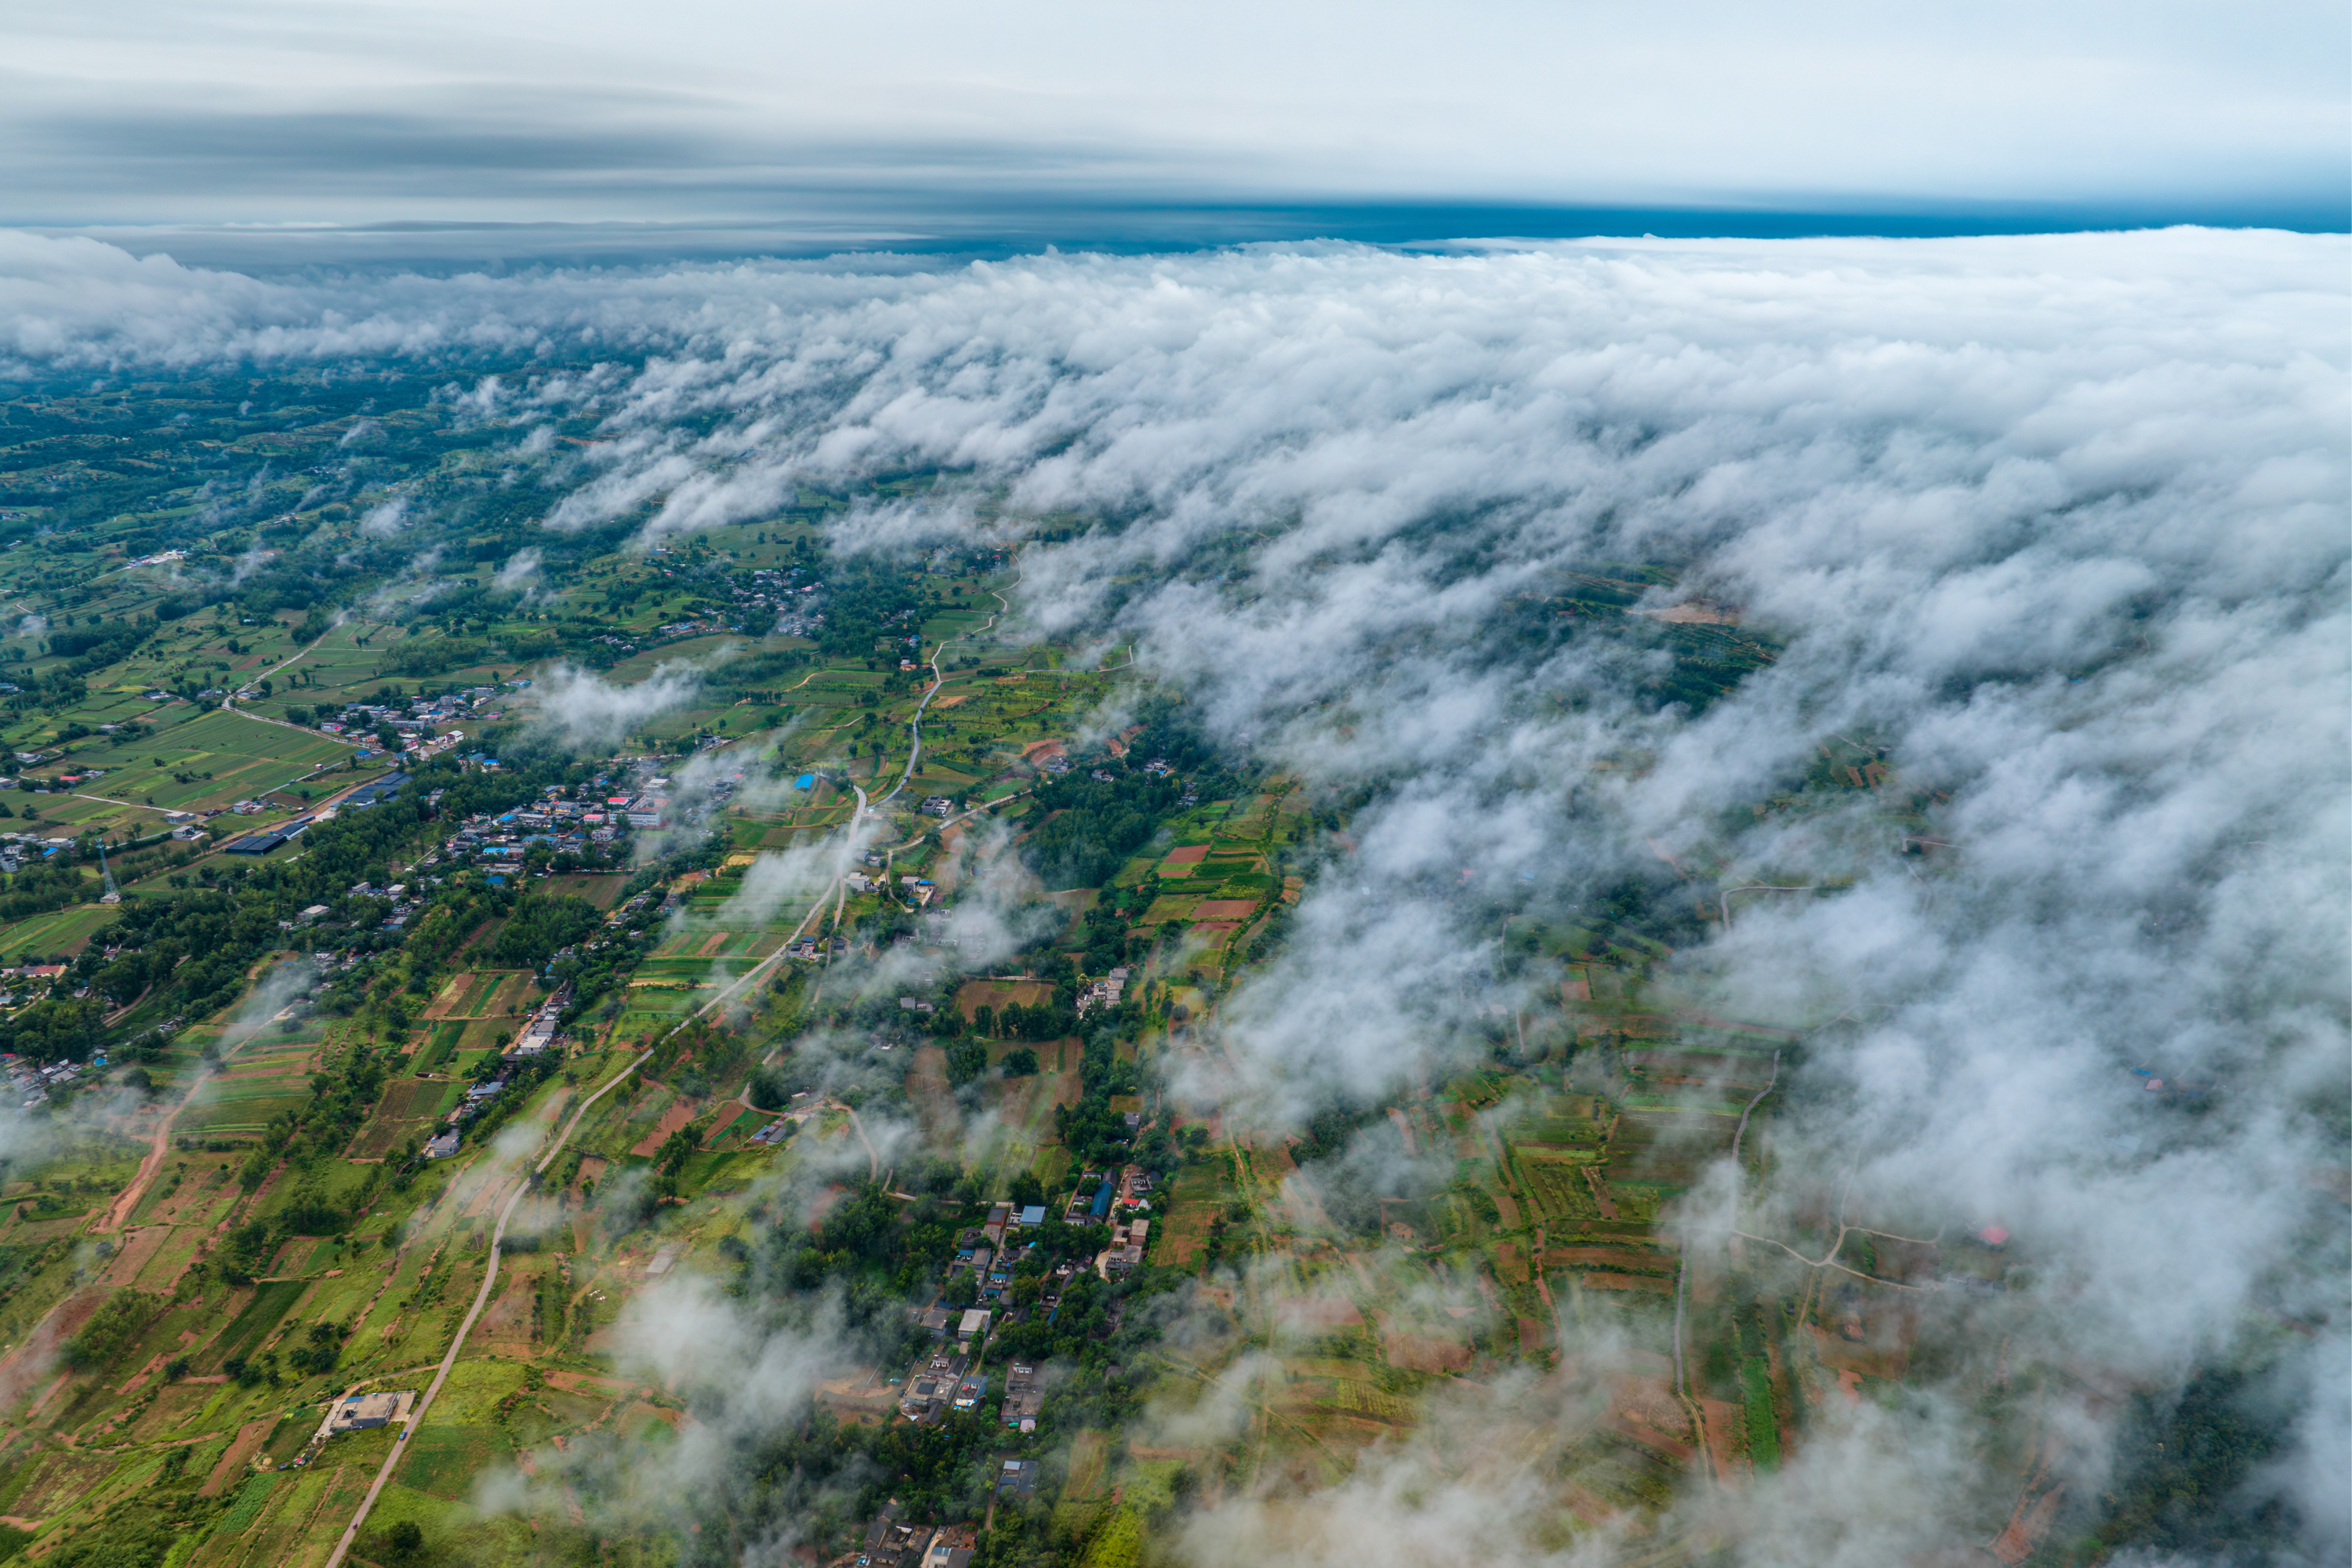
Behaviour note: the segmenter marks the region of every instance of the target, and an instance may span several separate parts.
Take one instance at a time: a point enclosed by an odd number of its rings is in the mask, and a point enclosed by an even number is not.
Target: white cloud
[[[838,521],[842,546],[982,538],[1040,513],[1091,520],[1069,542],[1024,548],[1020,600],[1034,627],[1126,638],[1213,731],[1366,802],[1309,884],[1288,950],[1221,1004],[1229,1100],[1273,1117],[1398,1082],[1475,1041],[1476,1008],[1523,995],[1496,944],[1504,916],[1584,917],[1630,878],[1691,911],[1663,981],[1718,1013],[1829,1026],[1792,1055],[1759,1226],[1808,1182],[1837,1181],[1874,1214],[1999,1215],[2046,1264],[2046,1284],[2001,1306],[2021,1353],[2159,1386],[2196,1358],[2229,1354],[2273,1311],[2322,1326],[2271,1392],[2300,1415],[2305,1447],[2275,1473],[2305,1489],[2340,1450],[2341,1280],[2313,1265],[2334,1225],[2310,1178],[2345,1164],[2347,662],[2346,239],[2185,232],[1950,242],[1542,246],[1408,257],[1335,245],[1160,258],[1054,257],[887,278],[772,267],[362,285],[332,319],[314,285],[260,285],[58,250],[16,292],[15,353],[58,364],[205,352],[300,355],[579,342],[622,329],[652,354],[638,370],[533,388],[549,417],[593,412],[606,432],[553,521],[583,525],[647,508],[668,527],[748,514],[785,474],[846,486],[878,469],[946,471],[940,491]],[[1871,1417],[1827,1435],[1741,1502],[1755,1560],[1895,1559],[1914,1539],[1880,1506],[1891,1488],[1932,1521],[1975,1484],[1953,1389],[1930,1387],[1901,1455]],[[1671,658],[1559,604],[1575,574],[1630,582],[1655,561],[1780,643],[1769,665],[1701,713],[1664,700]],[[1887,752],[1896,794],[1758,818],[1750,807],[1799,779],[1824,737],[1868,732]],[[559,670],[541,712],[574,738],[609,740],[691,692],[683,671],[625,689]],[[1683,860],[1841,892],[1744,902],[1729,933],[1707,924],[1654,844]],[[1507,1477],[1444,1498],[1502,1556],[1532,1517]],[[1379,1465],[1303,1509],[1339,1522],[1423,1483]],[[121,314],[103,321],[55,277],[79,257]],[[1913,798],[1945,848],[1923,864],[1894,851]],[[2141,1089],[2134,1068],[2213,1089],[2195,1113]],[[2299,1493],[2322,1553],[2340,1539],[2341,1510]],[[1201,1525],[1207,1548],[1257,1528],[1239,1512]],[[775,892],[815,872],[779,865]]]
[[[534,592],[542,569],[542,558],[540,550],[528,547],[518,552],[500,566],[494,578],[494,586],[501,590],[529,595]]]
[[[409,521],[406,498],[395,497],[375,506],[361,521],[361,532],[367,536],[387,538],[398,533]]]
[[[681,663],[664,664],[645,680],[628,685],[610,684],[593,673],[559,662],[540,678],[530,691],[535,722],[559,733],[571,744],[614,745],[647,720],[688,703],[700,686],[700,671]]]
[[[1420,7],[1373,0],[1344,28],[1307,5],[1204,5],[1178,30],[1145,14],[1069,15],[1040,0],[1014,0],[984,12],[922,0],[888,16],[805,5],[760,12],[688,0],[655,28],[633,7],[525,1],[415,11],[399,34],[266,0],[248,13],[131,4],[98,23],[64,10],[17,29],[17,89],[1,107],[26,209],[69,222],[173,221],[196,244],[274,243],[281,256],[336,255],[320,223],[389,227],[387,218],[521,226],[551,217],[619,231],[559,242],[626,244],[626,220],[758,221],[760,237],[796,247],[935,241],[1007,213],[1063,226],[1095,204],[1150,233],[1149,209],[1232,203],[1231,225],[1281,226],[1272,205],[1318,204],[1338,222],[1364,201],[1496,203],[1507,229],[1521,203],[1799,212],[2016,210],[2016,204],[2221,204],[2342,212],[2342,8],[2294,0],[2242,15],[2185,6],[2136,14],[2000,0],[1960,13],[1815,3],[1757,9],[1706,0],[1638,8],[1483,11],[1436,27]]]

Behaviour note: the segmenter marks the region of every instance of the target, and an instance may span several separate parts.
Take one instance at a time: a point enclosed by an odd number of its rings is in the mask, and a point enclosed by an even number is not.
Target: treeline
[[[69,672],[76,677],[87,677],[132,654],[152,634],[157,623],[152,616],[142,616],[134,620],[101,621],[78,627],[53,629],[47,638],[47,652],[73,660]]]

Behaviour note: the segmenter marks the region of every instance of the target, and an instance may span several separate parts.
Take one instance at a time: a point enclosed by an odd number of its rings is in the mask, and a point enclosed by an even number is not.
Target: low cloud
[[[407,499],[395,497],[383,502],[370,510],[362,520],[359,531],[367,537],[389,538],[401,531],[409,522]]]
[[[499,590],[520,594],[529,597],[535,595],[542,567],[542,559],[540,550],[528,547],[518,552],[500,566],[493,580],[493,586]]]
[[[701,685],[700,671],[681,663],[664,664],[645,680],[630,685],[610,684],[593,673],[561,662],[546,671],[531,688],[533,722],[574,745],[612,746],[645,721],[689,703]]]
[[[257,1034],[291,1003],[308,993],[317,978],[316,970],[308,959],[296,959],[276,963],[263,975],[261,984],[238,1005],[215,1038],[220,1050],[225,1054]]]
[[[548,521],[566,529],[643,517],[663,531],[750,516],[791,480],[850,489],[880,473],[942,475],[930,492],[835,519],[835,547],[905,552],[1053,526],[1022,549],[1018,603],[1033,633],[1120,641],[1226,751],[1276,765],[1348,820],[1296,846],[1304,888],[1284,947],[1217,1004],[1214,1044],[1178,1087],[1276,1129],[1486,1057],[1496,1024],[1545,1005],[1559,979],[1513,943],[1526,931],[1607,932],[1636,909],[1664,934],[1645,982],[1678,1009],[1790,1031],[1765,1186],[1702,1179],[1675,1211],[1699,1268],[1765,1257],[1826,1201],[1874,1226],[1999,1217],[2041,1264],[1990,1309],[1938,1304],[1948,1363],[1916,1372],[1900,1412],[1832,1405],[1788,1465],[1728,1497],[1694,1494],[1676,1522],[1747,1562],[1890,1562],[1948,1539],[2000,1489],[1971,1447],[1972,1391],[1993,1351],[2083,1385],[2166,1394],[2199,1366],[2259,1360],[2258,1412],[2294,1435],[2262,1480],[2290,1501],[2315,1561],[2342,1554],[2347,1312],[2340,1269],[2348,1033],[2347,542],[2345,238],[2179,231],[1932,242],[1594,243],[1402,255],[1335,245],[1157,258],[1057,257],[885,277],[765,268],[362,286],[331,315],[319,291],[47,250],[10,352],[42,366],[207,355],[540,351],[624,335],[646,361],[533,388],[546,416],[602,421],[592,455],[547,459],[570,488]],[[1441,1405],[1433,1430],[1465,1434],[1459,1467],[1384,1450],[1345,1482],[1286,1500],[1229,1496],[1185,1536],[1199,1558],[1551,1552],[1548,1492]],[[541,724],[602,744],[693,694],[676,668],[634,688],[560,668],[539,692]],[[2124,1405],[2069,1403],[2054,1458],[2079,1498],[2099,1495]],[[1537,1382],[1460,1409],[1567,1432],[1590,1415],[1580,1384]],[[975,842],[961,912],[1019,940],[1020,873]],[[126,309],[101,323],[55,287],[58,267],[79,265]],[[805,862],[762,874],[761,897],[807,885]],[[1703,620],[1626,616],[1700,602]],[[1377,1162],[1334,1183],[1391,1180]]]

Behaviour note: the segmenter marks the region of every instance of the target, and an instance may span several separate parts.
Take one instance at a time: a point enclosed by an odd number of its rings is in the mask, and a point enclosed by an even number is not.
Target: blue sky
[[[2343,228],[2347,214],[2347,15],[2331,0],[2241,5],[2000,3],[1939,9],[1840,3],[1423,5],[1211,0],[1181,8],[911,0],[862,6],[541,0],[326,5],[269,0],[107,1],[10,15],[0,56],[0,224],[208,235],[230,250],[263,231],[293,253],[337,240],[419,252],[502,224],[510,247],[833,250],[845,244],[1276,237],[1328,233],[1385,240],[1455,234],[2081,227],[2185,221]]]

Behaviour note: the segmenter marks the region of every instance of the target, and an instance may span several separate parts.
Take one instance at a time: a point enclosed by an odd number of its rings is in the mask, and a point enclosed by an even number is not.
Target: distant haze
[[[2184,221],[2336,228],[2347,223],[2347,10],[2314,0],[2242,6],[1998,4],[1939,10],[1834,3],[1761,7],[1695,0],[1639,6],[1207,4],[1176,8],[905,3],[880,7],[501,2],[391,6],[122,1],[11,13],[0,69],[0,224],[162,234],[184,258],[388,259],[469,255],[797,253],[988,240],[1175,242],[1322,235],[1387,240],[1464,234],[1735,233],[1834,232],[2107,226]],[[607,225],[584,234],[481,226]]]

